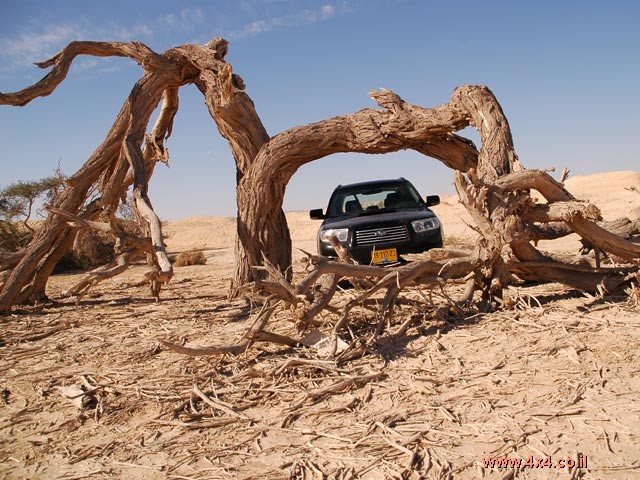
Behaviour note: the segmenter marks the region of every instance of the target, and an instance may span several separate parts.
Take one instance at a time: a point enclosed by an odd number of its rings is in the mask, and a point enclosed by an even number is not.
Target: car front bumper
[[[374,248],[378,250],[396,248],[398,255],[414,253],[421,253],[430,249],[443,247],[442,228],[438,228],[431,231],[420,233],[414,233],[411,238],[402,241],[392,242],[382,242],[372,245],[359,245],[355,244],[351,235],[346,246],[351,256],[363,264],[369,264],[371,261],[371,253]],[[329,243],[318,239],[318,250],[320,255],[328,257],[337,257],[335,250]]]

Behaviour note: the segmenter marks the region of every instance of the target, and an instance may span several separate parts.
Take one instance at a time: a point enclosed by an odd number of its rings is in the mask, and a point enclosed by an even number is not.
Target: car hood
[[[343,216],[327,218],[322,224],[321,229],[336,228],[357,228],[360,226],[381,224],[388,223],[407,223],[411,221],[436,217],[435,213],[427,209],[417,209],[415,210],[403,210],[392,212],[383,213],[358,216]]]

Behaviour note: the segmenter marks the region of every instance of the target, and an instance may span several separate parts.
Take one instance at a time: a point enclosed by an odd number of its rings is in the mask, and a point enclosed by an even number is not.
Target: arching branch
[[[408,148],[413,148],[443,161],[447,165],[455,169],[466,170],[477,165],[477,152],[471,142],[450,132],[468,125],[469,120],[447,104],[432,108],[426,108],[409,105],[392,92],[384,90],[370,94],[386,110],[366,109],[353,114],[340,116],[312,124],[287,130],[273,137],[262,148],[238,185],[239,225],[239,241],[234,285],[237,287],[261,276],[251,269],[252,265],[259,264],[263,253],[270,255],[270,260],[285,272],[291,263],[289,234],[280,217],[286,185],[292,176],[302,165],[335,153],[349,152],[370,153],[387,153]]]
[[[154,130],[153,136],[156,147],[160,146],[170,130],[177,106],[177,87],[192,82],[195,69],[191,64],[171,50],[161,55],[138,43],[74,42],[52,59],[43,63],[42,67],[53,66],[52,71],[35,85],[15,94],[4,94],[1,102],[7,104],[24,105],[36,97],[50,94],[64,79],[73,60],[80,54],[103,56],[115,55],[133,58],[147,71],[135,86],[130,97],[124,104],[111,129],[104,140],[79,171],[68,179],[66,187],[56,202],[55,207],[90,220],[95,218],[105,209],[115,210],[118,202],[126,196],[127,190],[138,174],[138,188],[145,191],[155,160],[166,160],[166,152],[162,149],[146,148],[146,158],[140,151],[149,117],[164,94],[165,105]],[[41,227],[8,278],[0,294],[0,311],[4,311],[34,295],[43,295],[47,280],[57,262],[72,245],[75,234],[58,216],[50,216]],[[98,201],[86,206],[88,192],[95,188],[102,192],[102,196]],[[170,270],[163,260],[161,241],[157,241],[157,254],[163,266],[160,270],[166,274]],[[160,224],[145,210],[155,226]],[[156,238],[162,237],[154,226]],[[127,147],[124,141],[128,138],[130,142]]]
[[[128,57],[135,60],[145,68],[154,69],[161,68],[169,64],[161,57],[143,44],[138,42],[99,42],[77,41],[72,42],[59,53],[50,59],[36,64],[39,68],[53,67],[49,73],[37,83],[18,92],[10,93],[0,93],[0,105],[24,106],[36,98],[50,95],[56,88],[65,79],[74,59],[80,55],[88,55],[102,57],[116,56],[121,57]]]

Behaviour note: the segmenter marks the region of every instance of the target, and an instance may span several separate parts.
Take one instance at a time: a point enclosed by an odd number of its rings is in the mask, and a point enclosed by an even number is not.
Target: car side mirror
[[[439,205],[440,203],[440,197],[437,195],[428,195],[426,198],[426,203],[427,207]]]
[[[325,216],[322,209],[311,209],[309,213],[310,218],[316,220],[324,219],[326,217]]]

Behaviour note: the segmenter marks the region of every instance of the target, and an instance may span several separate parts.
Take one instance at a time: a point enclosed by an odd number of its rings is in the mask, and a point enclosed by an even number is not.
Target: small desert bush
[[[174,264],[177,267],[195,265],[205,265],[207,261],[204,255],[201,251],[191,250],[192,251],[181,252],[176,258]]]

